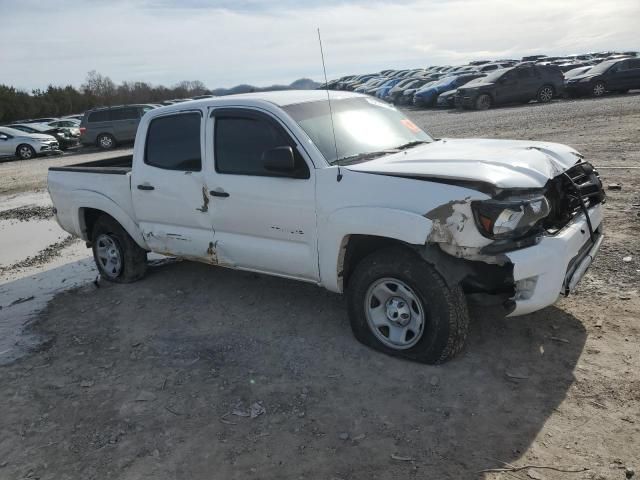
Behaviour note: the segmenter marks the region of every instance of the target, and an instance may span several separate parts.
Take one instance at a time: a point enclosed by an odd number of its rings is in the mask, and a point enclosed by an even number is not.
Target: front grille
[[[560,229],[572,220],[574,216],[586,209],[590,208],[605,201],[605,195],[598,172],[590,163],[581,161],[549,182],[546,195],[550,203],[551,211],[545,221],[544,228],[551,233]]]

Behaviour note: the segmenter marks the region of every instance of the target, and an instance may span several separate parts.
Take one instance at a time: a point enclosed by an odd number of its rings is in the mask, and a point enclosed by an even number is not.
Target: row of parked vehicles
[[[0,157],[17,157],[24,161],[38,156],[59,154],[64,151],[82,146],[96,146],[105,150],[115,148],[118,144],[133,142],[141,118],[147,111],[159,107],[196,99],[213,98],[213,95],[202,95],[195,98],[168,100],[159,104],[138,104],[96,108],[81,114],[70,115],[60,118],[38,118],[18,121],[8,125],[0,126]]]
[[[624,93],[632,89],[640,89],[640,54],[636,52],[603,52],[573,55],[566,57],[549,57],[542,55],[525,57],[520,60],[475,61],[463,66],[434,66],[423,69],[399,70],[385,70],[375,74],[349,75],[322,85],[321,89],[345,90],[372,95],[394,104],[422,107],[474,108],[480,110],[499,105],[515,103],[527,103],[533,100],[546,103],[557,97],[601,96],[608,92]]]

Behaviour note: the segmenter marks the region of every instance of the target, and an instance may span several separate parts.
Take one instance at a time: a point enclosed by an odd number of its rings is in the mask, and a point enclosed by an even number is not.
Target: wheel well
[[[35,150],[32,146],[27,143],[21,143],[16,147],[16,151],[15,152],[17,156],[18,154],[18,150],[23,146],[27,146],[31,148],[35,153]]]
[[[90,208],[81,208],[80,213],[81,227],[82,231],[86,236],[89,242],[93,239],[91,238],[94,226],[98,219],[102,216],[106,216],[112,218],[110,215],[101,210]]]
[[[341,278],[343,290],[348,284],[349,278],[352,273],[359,262],[367,256],[375,251],[393,246],[408,246],[405,242],[391,238],[369,235],[354,234],[347,237],[342,241],[343,245],[341,249],[340,256],[342,263],[339,267],[338,277]]]

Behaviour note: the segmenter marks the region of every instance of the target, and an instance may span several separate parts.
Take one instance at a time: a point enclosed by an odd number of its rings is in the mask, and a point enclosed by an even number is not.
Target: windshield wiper
[[[352,155],[346,157],[342,157],[331,162],[332,165],[346,165],[360,162],[373,159],[373,158],[388,154],[397,153],[400,149],[395,148],[379,151],[369,152]]]
[[[412,148],[421,144],[426,144],[431,142],[418,140],[419,141],[413,141],[396,147],[397,150],[403,150],[407,149]]]

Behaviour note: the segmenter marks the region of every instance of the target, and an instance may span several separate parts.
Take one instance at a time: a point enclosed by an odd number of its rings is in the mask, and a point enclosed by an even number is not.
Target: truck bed
[[[131,154],[94,161],[81,163],[73,165],[57,167],[50,167],[49,171],[60,171],[86,173],[103,174],[125,175],[131,172],[132,167],[133,155]]]

